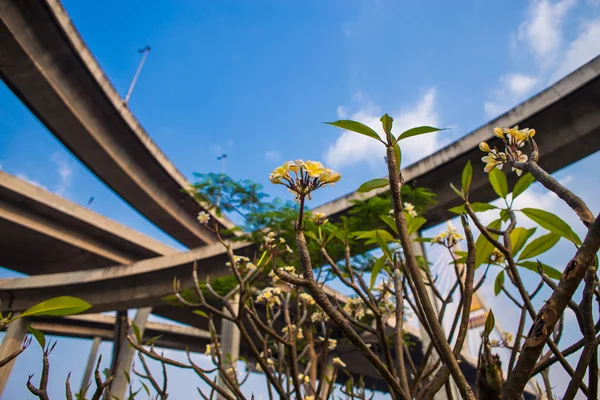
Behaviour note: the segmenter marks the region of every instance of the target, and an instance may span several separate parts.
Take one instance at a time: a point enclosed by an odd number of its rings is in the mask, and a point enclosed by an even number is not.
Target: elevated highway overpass
[[[153,141],[123,101],[99,65],[58,0],[0,0],[0,78],[30,110],[82,163],[111,189],[158,227],[189,249],[215,242],[214,234],[196,221],[198,213],[209,208],[184,191],[189,188],[189,183]],[[213,216],[224,227],[234,226],[225,218]]]
[[[508,126],[516,124],[534,127],[539,131],[536,137],[541,155],[540,164],[551,173],[595,152],[600,148],[600,56],[557,83],[487,124],[428,157],[407,167],[403,171],[407,183],[430,188],[437,193],[439,202],[425,213],[430,225],[442,222],[453,216],[446,209],[458,204],[459,200],[449,187],[449,182],[459,183],[462,169],[469,159],[474,165],[473,181],[471,185],[471,198],[480,201],[489,201],[496,197],[488,182],[480,161],[482,154],[477,147],[480,141],[494,142],[492,131],[493,126]],[[159,304],[161,298],[171,293],[171,282],[174,275],[180,277],[184,288],[191,283],[189,273],[192,262],[197,259],[200,274],[216,277],[226,273],[224,250],[220,244],[213,244],[183,253],[174,253],[125,265],[113,261],[112,266],[99,269],[81,270],[71,273],[57,273],[0,281],[0,297],[6,298],[9,291],[16,310],[26,308],[39,300],[60,293],[76,295],[85,293],[97,311],[102,311]],[[334,218],[347,212],[352,206],[352,200],[373,196],[386,191],[382,189],[367,194],[351,193],[316,209]],[[248,254],[255,251],[251,244],[235,243],[236,251]],[[515,182],[515,174],[508,174],[509,181]],[[2,307],[8,304],[3,300]]]

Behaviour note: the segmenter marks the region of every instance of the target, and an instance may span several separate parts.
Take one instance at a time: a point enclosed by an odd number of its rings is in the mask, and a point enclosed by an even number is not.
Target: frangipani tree
[[[558,362],[572,377],[564,398],[573,398],[579,389],[589,395],[597,393],[597,334],[600,323],[593,320],[592,299],[599,295],[596,286],[596,254],[600,246],[600,222],[580,199],[540,168],[534,129],[505,128],[493,130],[504,146],[500,149],[481,143],[485,171],[496,194],[508,200],[508,183],[501,169],[506,163],[520,178],[512,189],[512,200],[498,210],[500,217],[488,224],[482,223],[477,213],[499,207],[469,197],[474,167],[468,162],[463,171],[460,188],[453,187],[463,204],[451,210],[460,215],[464,236],[452,228],[430,240],[415,235],[427,220],[403,197],[402,140],[440,130],[424,125],[395,135],[392,118],[385,114],[381,119],[384,137],[359,122],[344,120],[330,124],[374,139],[385,148],[389,176],[363,183],[358,190],[364,192],[389,186],[390,210],[378,215],[383,227],[350,230],[347,223],[335,226],[325,215],[307,213],[306,204],[313,192],[341,180],[341,175],[315,161],[291,160],[273,170],[269,181],[288,187],[298,205],[289,227],[293,236],[285,238],[265,226],[259,249],[253,257],[234,254],[230,240],[223,238],[207,214],[201,214],[198,221],[214,229],[227,251],[234,282],[226,290],[216,291],[211,282],[199,282],[194,268],[195,296],[183,296],[176,280],[177,299],[207,320],[213,339],[206,352],[215,367],[203,370],[189,358],[187,364],[165,358],[133,336],[128,339],[143,355],[171,365],[191,369],[209,386],[209,392],[201,391],[202,397],[247,398],[242,387],[248,375],[241,375],[236,361],[249,364],[250,360],[232,360],[222,348],[214,321],[216,317],[232,322],[237,328],[256,368],[265,375],[269,398],[315,399],[332,397],[336,393],[349,398],[366,398],[369,393],[363,380],[349,373],[349,369],[337,349],[342,344],[356,348],[385,383],[392,399],[430,398],[454,381],[463,399],[519,399],[529,379],[539,373],[545,378],[549,367]],[[522,311],[517,331],[498,340],[489,338],[495,323],[494,313],[488,313],[479,350],[477,382],[468,382],[460,366],[460,356],[465,342],[473,296],[486,280],[487,270],[476,280],[475,269],[493,264],[503,268],[493,284],[497,295],[504,294]],[[556,194],[575,211],[589,231],[583,240],[560,218],[544,210],[529,208],[514,210],[512,201],[536,180]],[[446,249],[452,257],[454,280],[447,294],[439,290],[426,262],[415,254],[413,245],[424,240]],[[408,355],[409,349],[403,330],[407,310],[417,317],[432,341],[423,351],[423,361],[416,365]],[[534,260],[561,239],[573,242],[575,256],[562,272]],[[561,318],[567,306],[576,313],[582,336],[581,341],[565,349],[559,348]],[[353,247],[380,248],[383,254],[365,269],[356,268]],[[332,278],[346,287],[353,295],[343,298],[325,287],[325,282]],[[543,307],[536,309],[531,301],[545,285],[553,291]],[[528,289],[520,276],[523,268],[537,272],[540,283]],[[534,238],[534,230],[519,226],[520,219],[527,217],[548,233]],[[494,348],[503,346],[510,351],[509,365],[502,366]],[[578,364],[573,368],[564,357],[583,348]],[[583,300],[577,305],[572,296],[585,277]],[[457,296],[461,301],[453,315],[448,305]],[[450,330],[442,329],[442,321],[448,317],[452,322]],[[454,251],[458,241],[465,243],[466,252]],[[333,256],[329,249],[334,244],[344,249]],[[470,225],[480,234],[475,241]],[[582,382],[587,370],[589,379],[587,386]],[[552,397],[550,384],[544,390]],[[340,381],[346,382],[339,388],[333,384]],[[321,272],[326,264],[328,278]]]

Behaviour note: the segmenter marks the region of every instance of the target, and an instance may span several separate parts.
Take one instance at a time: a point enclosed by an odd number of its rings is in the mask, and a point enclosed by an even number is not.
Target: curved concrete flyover
[[[175,253],[177,250],[114,221],[4,172],[0,171],[0,266],[31,275],[96,268],[119,264],[129,264],[135,261]]]
[[[183,191],[190,184],[152,140],[125,104],[95,59],[58,0],[0,0],[0,76],[5,83],[44,125],[103,182],[154,224],[185,246],[192,248],[216,241],[215,234],[196,222],[197,213],[208,208]],[[234,226],[225,218],[213,216],[224,227]]]
[[[115,316],[100,314],[86,314],[64,317],[36,317],[29,319],[33,327],[47,334],[64,337],[81,338],[92,338],[97,337],[109,341],[114,340]],[[210,343],[210,335],[208,331],[189,326],[184,326],[149,321],[145,323],[144,340],[159,336],[155,343],[157,347],[170,349],[183,350],[188,348],[193,352],[204,352],[206,344]]]
[[[94,306],[88,312],[97,312],[163,305],[162,298],[173,293],[173,278],[177,277],[181,280],[183,289],[192,287],[193,281],[191,276],[193,262],[197,260],[198,266],[199,278],[205,280],[206,276],[217,277],[230,274],[225,265],[227,259],[225,249],[222,244],[216,243],[185,252],[140,261],[127,265],[120,265],[95,269],[0,280],[0,309],[5,310],[22,311],[35,304],[54,296],[69,295],[83,298]],[[252,256],[253,244],[238,242],[231,245],[236,254]]]
[[[493,128],[497,126],[515,126],[535,128],[537,132],[535,139],[540,149],[540,166],[552,173],[600,150],[600,55],[550,87],[515,107],[504,114],[433,154],[402,169],[406,184],[429,188],[437,194],[438,203],[426,212],[427,223],[424,228],[441,223],[455,216],[447,210],[462,203],[449,186],[450,181],[460,188],[462,169],[469,159],[473,166],[473,178],[470,191],[470,200],[486,202],[498,198],[489,183],[487,174],[483,172],[484,165],[479,159],[485,154],[477,147],[482,140],[500,147],[500,139],[493,137]],[[353,192],[314,209],[334,217],[345,214],[353,207],[352,201],[369,198],[387,192],[387,187],[364,194]],[[511,187],[518,178],[515,173],[506,173]]]

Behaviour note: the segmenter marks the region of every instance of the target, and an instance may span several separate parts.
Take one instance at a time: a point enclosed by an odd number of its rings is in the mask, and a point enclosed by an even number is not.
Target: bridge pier
[[[116,377],[111,386],[111,395],[121,399],[125,398],[128,384],[125,372],[130,373],[133,362],[133,360],[136,350],[132,347],[128,345],[127,340],[123,337],[122,342],[119,347],[118,352],[118,356],[116,362]],[[142,338],[143,336],[147,320],[152,310],[152,306],[138,309],[133,322],[139,329]],[[127,324],[125,324],[125,332],[130,334],[134,332],[131,327],[127,332]],[[117,344],[115,337],[115,348]]]
[[[237,373],[237,362],[239,358],[240,346],[240,332],[238,327],[233,322],[223,319],[221,323],[221,329],[220,342],[221,350],[225,358],[224,367],[226,371],[230,367],[234,368],[235,373]],[[226,391],[226,392],[231,394],[231,391],[220,374],[219,373],[217,380],[218,386]],[[230,301],[233,309],[235,312],[237,310],[239,303],[239,293],[236,293]],[[230,312],[224,307],[225,314]],[[226,361],[227,359],[231,360],[230,364]]]
[[[21,348],[24,339],[27,332],[27,321],[25,318],[21,318],[14,321],[7,326],[5,335],[0,346],[0,359],[4,359]],[[1,396],[16,361],[14,358],[13,360],[0,369],[0,396]]]
[[[90,384],[92,375],[94,373],[97,360],[97,355],[98,351],[101,341],[102,341],[100,337],[94,337],[93,341],[92,346],[82,381],[80,391],[81,393],[85,393],[87,388]]]

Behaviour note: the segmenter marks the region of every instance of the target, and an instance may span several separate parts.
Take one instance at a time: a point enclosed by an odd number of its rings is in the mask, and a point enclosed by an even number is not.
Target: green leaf
[[[535,257],[547,251],[553,247],[559,241],[561,236],[554,233],[549,233],[535,239],[527,245],[519,257],[519,260],[524,260]]]
[[[89,303],[77,297],[65,296],[60,296],[42,302],[28,309],[18,316],[12,319],[12,321],[22,317],[43,315],[56,316],[63,316],[77,314],[85,311],[92,307]]]
[[[319,240],[314,232],[310,231],[306,231],[305,230],[304,235],[318,242]]]
[[[390,117],[387,113],[383,115],[380,120],[382,123],[383,129],[386,134],[391,134],[392,127],[393,123],[393,119],[394,118]]]
[[[494,292],[496,296],[501,292],[502,287],[504,284],[505,278],[504,274],[504,270],[502,270],[497,276],[494,283]]]
[[[377,230],[365,231],[358,231],[353,234],[358,235],[356,239],[376,239],[376,235],[379,234],[382,239],[387,242],[391,242],[396,240],[388,231],[384,230],[376,229]]]
[[[462,199],[464,199],[464,197],[462,193],[451,183],[450,182],[450,186],[453,191]]]
[[[475,202],[470,204],[471,207],[474,212],[482,212],[494,209],[495,209],[499,208],[489,203],[477,202]]]
[[[489,180],[494,190],[498,196],[502,198],[506,198],[508,191],[508,187],[507,180],[505,175],[500,169],[494,168],[489,173]]]
[[[138,344],[140,344],[142,343],[142,339],[140,330],[138,326],[132,321],[131,324]]]
[[[383,220],[382,221],[386,223],[394,233],[398,234],[397,226],[396,225],[395,220],[392,216],[388,215],[382,215],[379,217]]]
[[[507,210],[506,209],[502,209],[500,212],[500,217],[503,222],[507,222],[510,218],[510,216]]]
[[[491,309],[488,313],[485,324],[484,331],[486,336],[489,336],[493,330],[495,325],[495,318],[493,313]]]
[[[463,169],[462,174],[462,187],[463,193],[468,193],[472,181],[473,169],[470,160],[469,160]]]
[[[161,338],[162,338],[163,335],[161,334],[162,335],[158,335],[154,337],[153,337],[146,341],[145,345],[149,346],[150,345],[151,345]]]
[[[360,186],[357,190],[358,192],[365,193],[375,189],[381,188],[389,185],[389,181],[388,179],[378,178],[379,179],[374,179],[363,183]]]
[[[195,314],[200,316],[204,318],[208,318],[208,316],[204,311],[200,310],[193,310],[192,312]]]
[[[380,235],[378,231],[376,231],[376,236],[377,242],[380,247],[390,262],[392,262],[392,255],[390,250],[387,244]]]
[[[480,234],[476,242],[476,259],[475,268],[477,268],[482,264],[488,262],[489,257],[495,248],[484,236]],[[496,229],[500,229],[502,220],[498,219],[491,222],[488,226],[488,228]],[[494,239],[498,239],[498,235],[492,234],[491,235]]]
[[[413,128],[412,128],[404,132],[398,137],[397,141],[399,141],[410,137],[429,133],[444,130],[444,129],[437,128],[429,126],[421,126]]]
[[[386,255],[379,257],[375,263],[371,272],[370,284],[369,289],[372,290],[376,281],[377,277],[379,274],[384,265],[386,260]]]
[[[374,130],[367,126],[359,122],[350,120],[340,120],[333,122],[325,122],[327,124],[358,133],[368,136],[377,140],[385,144]]]
[[[510,237],[512,252],[515,256],[523,247],[527,241],[533,234],[536,230],[536,228],[526,229],[521,227],[517,227],[510,233]]]
[[[519,179],[515,184],[513,188],[512,194],[512,198],[513,200],[525,191],[535,180],[535,178],[529,173],[525,173],[527,174],[522,175]]]
[[[145,381],[140,381],[140,383],[144,389],[148,396],[149,398],[150,396],[150,391],[148,387],[144,382]]]
[[[418,231],[427,221],[424,217],[418,216],[416,216],[411,219],[408,225],[407,230],[409,235],[411,235],[414,233],[418,232]]]
[[[560,280],[562,273],[559,271],[545,264],[541,263],[542,268],[543,272],[549,277],[556,280]],[[538,262],[528,261],[521,261],[516,264],[539,274]]]
[[[396,161],[398,171],[400,171],[401,167],[401,150],[397,142],[393,146],[394,153]]]
[[[45,347],[46,343],[45,334],[40,331],[34,328],[30,325],[27,325],[27,330],[34,336],[36,340],[39,344],[42,349],[42,351]]]
[[[125,375],[127,383],[129,384],[131,383],[131,379],[129,374],[126,369],[123,369],[123,371]]]
[[[450,212],[457,214],[462,214],[466,213],[466,210],[464,205],[458,205],[460,206],[456,206],[449,209]]]
[[[525,208],[520,210],[524,214],[542,227],[553,233],[557,234],[578,245],[581,245],[581,241],[577,235],[573,231],[569,225],[557,216],[549,212],[543,210],[532,208]]]

